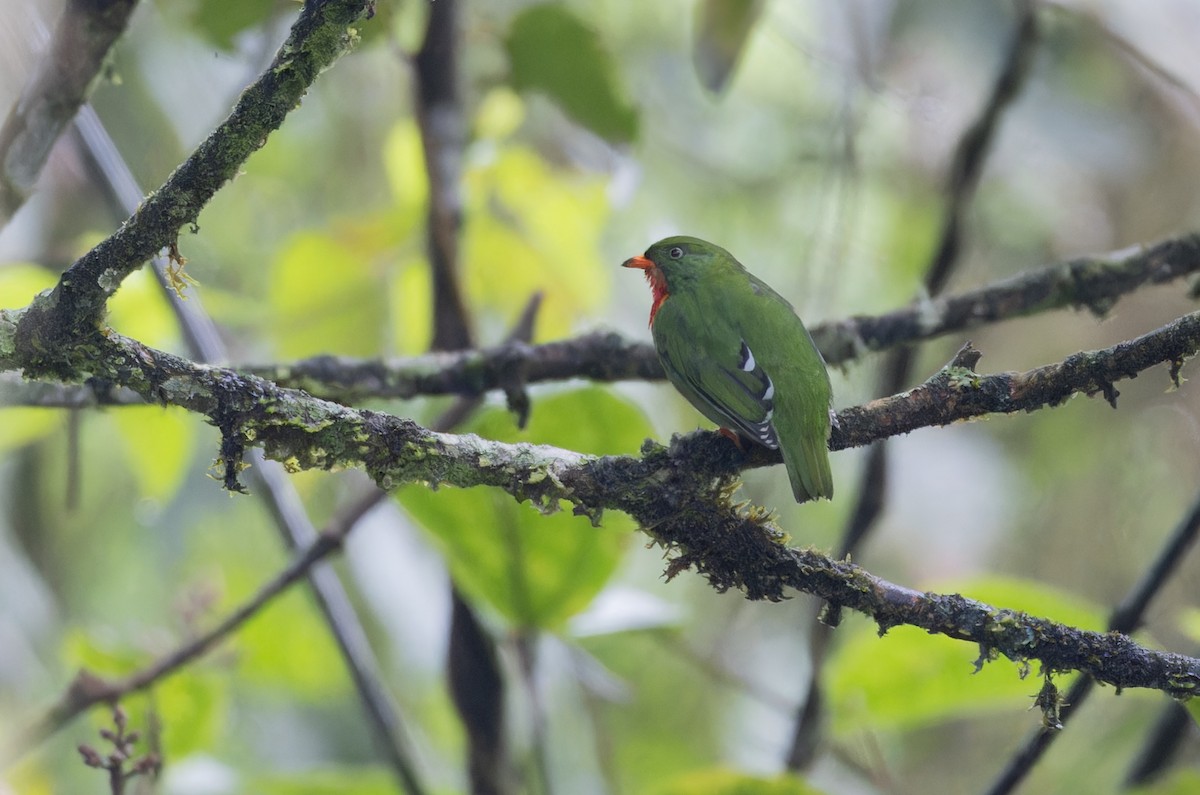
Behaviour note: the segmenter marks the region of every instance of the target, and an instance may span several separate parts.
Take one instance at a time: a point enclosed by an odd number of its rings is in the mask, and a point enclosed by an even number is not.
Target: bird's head
[[[687,290],[717,270],[736,262],[730,254],[720,247],[697,238],[686,236],[676,236],[663,239],[649,247],[644,255],[631,257],[623,263],[623,267],[642,269],[652,290],[653,298],[649,324],[653,325],[655,314],[669,295]]]

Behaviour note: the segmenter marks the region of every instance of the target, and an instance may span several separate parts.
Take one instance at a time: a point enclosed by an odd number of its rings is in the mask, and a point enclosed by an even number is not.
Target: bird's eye
[[[668,252],[669,256],[673,259],[680,259],[684,254],[684,250],[680,246],[675,246],[670,248]]]

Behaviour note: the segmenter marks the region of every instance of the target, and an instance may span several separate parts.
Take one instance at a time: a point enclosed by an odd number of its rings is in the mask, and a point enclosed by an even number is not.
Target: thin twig
[[[125,696],[151,687],[209,652],[251,618],[261,613],[270,602],[308,574],[316,563],[341,548],[345,536],[375,503],[361,499],[343,509],[317,537],[311,545],[300,551],[289,565],[260,588],[258,592],[211,629],[165,655],[146,667],[119,679],[106,679],[86,670],[81,670],[58,701],[24,729],[9,739],[0,752],[0,769],[8,766],[87,710],[101,703],[113,704]]]
[[[1200,532],[1200,494],[1198,494],[1188,511],[1178,524],[1140,580],[1110,614],[1108,625],[1110,631],[1128,635],[1139,627],[1149,603],[1160,591],[1180,563]],[[1005,795],[1012,792],[1028,775],[1044,753],[1059,735],[1059,731],[1042,729],[1031,734],[987,791],[988,795]],[[1074,682],[1063,700],[1058,719],[1062,724],[1082,705],[1094,688],[1095,680],[1088,676],[1080,676]]]
[[[427,226],[427,248],[431,262],[433,323],[432,348],[436,350],[459,350],[471,347],[471,329],[459,277],[459,233],[462,212],[461,183],[462,158],[466,140],[466,124],[460,96],[458,58],[459,18],[459,0],[440,0],[429,5],[429,19],[422,45],[413,60],[417,93],[417,111],[430,190]]]

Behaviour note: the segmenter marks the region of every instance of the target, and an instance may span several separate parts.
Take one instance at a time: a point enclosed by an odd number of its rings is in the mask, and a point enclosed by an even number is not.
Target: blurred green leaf
[[[1191,607],[1183,609],[1180,613],[1178,620],[1180,630],[1190,639],[1196,643],[1200,643],[1200,608]]]
[[[240,32],[265,21],[277,5],[289,5],[275,0],[200,0],[191,15],[191,22],[200,33],[212,43],[224,50],[232,50],[234,37]]]
[[[719,93],[725,88],[744,50],[746,43],[763,8],[763,0],[703,0],[696,6],[699,17],[693,54],[694,64],[702,83],[712,92]]]
[[[61,427],[63,412],[59,410],[39,408],[15,407],[0,409],[0,453],[12,450],[50,434]]]
[[[1185,704],[1185,706],[1195,722],[1200,726],[1200,698],[1190,698]]]
[[[161,348],[170,346],[177,337],[177,324],[169,303],[150,268],[141,268],[123,281],[119,289],[108,302],[108,323],[114,329],[147,345]]]
[[[613,264],[600,260],[601,236],[609,211],[604,185],[600,179],[555,170],[533,150],[517,146],[503,148],[498,156],[468,172],[463,251],[465,284],[472,306],[496,309],[508,320],[513,308],[524,304],[535,291],[545,294],[537,322],[537,339],[555,339],[570,333],[582,317],[598,310],[607,298]]]
[[[515,503],[509,495],[483,488],[432,491],[423,486],[411,486],[398,493],[399,502],[433,536],[445,555],[456,581],[473,599],[485,601],[516,625],[555,628],[585,607],[600,590],[617,567],[634,525],[628,517],[613,512],[605,515],[603,528],[594,528],[586,517],[572,515],[568,506],[553,515],[543,515],[529,505]],[[482,412],[467,429],[488,439],[550,443],[593,454],[627,453],[636,450],[650,429],[640,410],[604,389],[586,388],[536,400],[528,428],[521,433],[508,412],[497,409]]]
[[[612,768],[618,772],[612,791],[633,793],[652,792],[675,777],[711,765],[727,747],[722,724],[727,715],[730,691],[696,663],[699,656],[686,649],[687,637],[684,631],[631,631],[590,636],[579,640],[581,646],[595,656],[614,677],[634,695],[630,698],[617,698],[598,703],[600,716],[612,742]],[[708,614],[697,611],[697,616],[707,621]]]
[[[525,9],[514,20],[505,43],[509,58],[513,85],[518,91],[532,90],[545,92],[573,119],[603,138],[613,142],[628,142],[636,136],[638,124],[637,112],[617,83],[615,65],[593,30],[562,4],[542,4]]]
[[[383,253],[382,241],[373,240],[372,229],[348,224],[335,232],[304,232],[298,234],[284,247],[274,265],[272,280],[271,301],[276,321],[272,329],[279,354],[291,358],[335,351],[343,355],[365,356],[379,353],[388,321],[387,291],[380,289],[381,274],[387,262],[374,263]]]
[[[1020,678],[1020,667],[1004,658],[985,664],[978,673],[973,673],[978,650],[976,646],[909,626],[894,627],[881,639],[872,623],[856,621],[843,628],[843,642],[829,660],[827,680],[835,733],[844,736],[850,732],[907,729],[990,710],[1028,708],[1041,683],[1036,675]],[[991,577],[962,586],[962,593],[997,607],[1023,610],[1080,628],[1095,629],[1103,625],[1102,611],[1083,605],[1077,597],[1059,592],[1040,583]]]
[[[15,449],[51,433],[61,425],[62,412],[55,410],[21,407],[0,409],[0,453]],[[0,267],[0,308],[17,308],[28,305],[40,291],[53,287],[57,280],[54,274],[46,269],[31,263],[13,262]]]
[[[191,461],[197,421],[195,417],[185,410],[177,407],[131,406],[109,415],[119,430],[124,444],[126,457],[142,495],[162,501],[170,499],[183,481]]]
[[[429,188],[422,141],[418,125],[410,118],[397,123],[390,129],[384,142],[382,154],[384,169],[396,203],[398,217],[394,221],[403,227],[402,237],[409,235],[424,218],[428,202]]]
[[[690,772],[675,779],[666,785],[653,791],[658,795],[821,795],[821,791],[810,786],[800,778],[784,775],[767,778],[749,775],[718,768]]]
[[[66,667],[85,668],[101,676],[116,677],[131,673],[148,661],[145,652],[126,643],[114,634],[107,634],[100,631],[90,631],[78,626],[72,626],[63,636],[63,660]]]
[[[192,665],[156,684],[153,689],[154,708],[163,718],[163,744],[169,758],[177,759],[189,754],[210,749],[217,743],[227,729],[226,722],[231,698],[229,677],[220,672],[200,666]]]
[[[239,669],[245,680],[258,687],[284,693],[288,699],[306,698],[314,702],[333,700],[345,693],[349,685],[338,651],[316,608],[305,591],[294,589],[272,602],[264,613],[270,619],[253,621],[240,631],[238,637]]]

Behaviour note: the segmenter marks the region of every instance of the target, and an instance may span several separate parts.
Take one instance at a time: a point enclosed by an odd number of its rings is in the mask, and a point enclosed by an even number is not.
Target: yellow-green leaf
[[[358,795],[391,795],[397,791],[394,775],[377,765],[360,769],[352,768],[327,768],[307,769],[299,773],[260,775],[248,781],[245,791],[260,793],[264,795],[342,795],[349,792]]]
[[[108,324],[121,333],[153,347],[160,348],[169,347],[177,336],[177,325],[168,301],[150,268],[146,267],[133,273],[121,283],[120,287],[108,302]]]
[[[467,204],[462,252],[467,294],[473,307],[491,308],[509,323],[515,307],[523,306],[533,292],[542,292],[545,296],[538,317],[537,338],[558,338],[571,332],[581,316],[588,316],[604,305],[614,265],[599,259],[600,240],[609,209],[603,182],[597,178],[556,170],[530,149],[514,146],[501,150],[496,157],[467,171]]]
[[[1125,790],[1130,795],[1194,795],[1200,791],[1200,771],[1192,769],[1181,769],[1177,768],[1166,775],[1163,779],[1151,785]],[[1197,712],[1193,711],[1193,716],[1198,716]],[[1198,699],[1193,699],[1191,703],[1195,703]]]
[[[0,308],[18,308],[28,305],[40,291],[53,287],[57,281],[55,275],[46,269],[31,263],[14,262],[5,264],[0,269]]]
[[[378,355],[387,326],[387,291],[379,288],[387,262],[375,260],[381,253],[378,241],[365,242],[360,235],[365,230],[348,225],[334,232],[306,232],[297,234],[283,249],[274,265],[272,280],[271,301],[276,320],[273,330],[277,348],[282,356],[292,358],[331,352],[354,356]]]
[[[171,758],[177,759],[192,753],[210,750],[221,737],[225,729],[230,702],[229,678],[223,673],[200,665],[192,665],[156,684],[153,691],[155,709],[162,717],[163,746]]]
[[[60,410],[26,407],[14,407],[10,408],[0,408],[0,453],[15,449],[49,434],[58,429],[61,425],[63,414]]]
[[[162,501],[169,499],[177,490],[186,474],[192,458],[197,419],[184,410],[176,407],[144,406],[131,406],[109,414],[118,429],[124,444],[126,457],[142,495]]]
[[[264,615],[268,620],[253,621],[240,631],[238,639],[239,669],[245,679],[261,688],[277,688],[287,693],[289,698],[306,698],[316,702],[340,698],[349,685],[335,645],[314,604],[305,591],[294,589],[271,603]]]
[[[1178,619],[1180,628],[1193,642],[1200,643],[1200,608],[1191,607],[1181,611]]]

